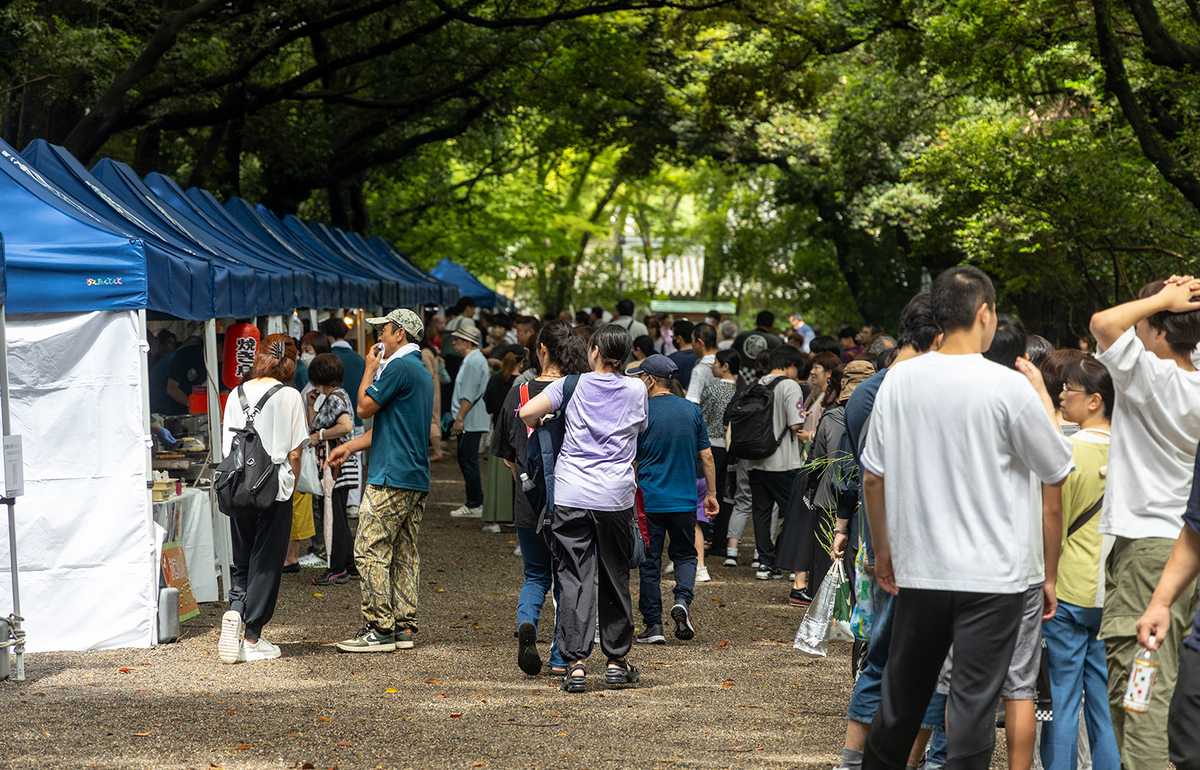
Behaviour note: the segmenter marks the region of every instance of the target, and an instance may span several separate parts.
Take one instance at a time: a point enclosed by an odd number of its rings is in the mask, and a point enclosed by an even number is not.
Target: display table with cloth
[[[193,594],[197,602],[217,602],[220,598],[218,587],[219,562],[215,547],[213,512],[208,488],[186,488],[180,496],[174,496],[163,502],[153,503],[153,520],[167,530],[167,541],[179,540],[183,547]]]

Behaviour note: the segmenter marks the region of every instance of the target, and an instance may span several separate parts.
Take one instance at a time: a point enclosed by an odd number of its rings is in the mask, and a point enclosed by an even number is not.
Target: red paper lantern
[[[259,330],[254,324],[236,323],[225,328],[225,343],[222,372],[222,381],[227,388],[232,389],[238,386],[251,372],[256,355],[260,336]]]

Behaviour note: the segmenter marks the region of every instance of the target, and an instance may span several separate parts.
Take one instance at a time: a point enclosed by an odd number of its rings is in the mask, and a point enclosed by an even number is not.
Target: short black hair
[[[995,290],[990,278],[979,268],[968,265],[961,265],[944,270],[933,282],[930,292],[933,314],[943,332],[948,334],[954,331],[971,328],[975,322],[975,317],[980,305],[985,304],[994,311],[996,300]]]
[[[899,347],[892,347],[884,350],[877,356],[875,364],[876,372],[890,367],[899,353]]]
[[[598,319],[603,317],[604,313],[603,309],[599,306],[593,306],[590,310],[590,314],[596,316]]]
[[[715,317],[718,324],[722,321],[722,314],[718,311],[716,309],[712,309],[706,314],[706,318],[711,317]]]
[[[1051,353],[1055,350],[1053,346],[1046,338],[1036,334],[1029,334],[1026,341],[1025,356],[1029,359],[1031,363],[1040,368],[1042,364]]]
[[[692,335],[695,325],[690,321],[686,319],[679,319],[674,322],[672,329],[673,335],[685,342],[691,343]]]
[[[847,338],[854,339],[857,335],[859,331],[850,326],[843,326],[838,333],[838,339],[845,339]]]
[[[337,387],[343,385],[344,375],[344,365],[340,358],[331,353],[323,353],[314,357],[308,368],[308,379],[315,386],[330,386]]]
[[[491,322],[491,326],[498,326],[502,328],[509,329],[513,327],[511,321],[507,315],[502,313],[497,313],[493,318]]]
[[[1167,343],[1175,354],[1190,355],[1200,341],[1200,305],[1196,305],[1197,309],[1181,313],[1176,313],[1169,311],[1161,311],[1150,316],[1147,320],[1152,329],[1165,332]],[[1154,281],[1144,286],[1137,295],[1141,299],[1155,295],[1165,287],[1165,281]]]
[[[589,324],[590,316],[588,311],[580,310],[575,313],[575,323],[579,325],[584,325]]]
[[[707,351],[715,352],[717,335],[714,327],[706,323],[701,323],[694,327],[691,337],[694,343],[697,340],[702,341]]]
[[[812,354],[823,352],[831,352],[840,357],[844,351],[841,346],[839,340],[827,335],[822,335],[813,338],[809,344],[809,352]]]
[[[771,370],[781,370],[793,366],[800,370],[804,368],[807,358],[804,353],[793,346],[787,345],[781,345],[774,348],[769,351],[769,363]]]
[[[653,338],[648,335],[641,335],[634,339],[633,344],[633,348],[641,352],[647,357],[655,353]]]
[[[775,324],[775,315],[771,311],[763,310],[757,314],[755,323],[757,327],[773,328]]]
[[[930,292],[920,292],[907,303],[900,316],[897,343],[898,349],[909,345],[917,352],[922,353],[930,350],[941,331],[933,313]]]
[[[983,352],[984,358],[1012,369],[1016,369],[1016,360],[1025,354],[1027,334],[1021,320],[1002,314],[998,317],[996,331],[991,345],[988,350]]]
[[[617,302],[616,309],[621,316],[633,316],[635,309],[635,305],[633,301],[627,298],[623,298]]]
[[[1104,405],[1104,413],[1106,418],[1111,418],[1115,394],[1111,375],[1105,366],[1092,357],[1086,355],[1079,358],[1068,370],[1066,374],[1066,380],[1078,384],[1089,394],[1100,394]]]
[[[348,328],[343,317],[334,315],[328,318],[318,324],[318,330],[325,333],[330,339],[337,340],[344,339],[348,332]]]
[[[870,322],[864,324],[864,328],[869,329],[873,335],[878,335],[884,332],[883,328],[877,323]]]
[[[536,317],[527,315],[518,315],[512,321],[513,325],[530,326],[536,331],[540,330],[540,322]],[[553,316],[552,319],[557,317]]]

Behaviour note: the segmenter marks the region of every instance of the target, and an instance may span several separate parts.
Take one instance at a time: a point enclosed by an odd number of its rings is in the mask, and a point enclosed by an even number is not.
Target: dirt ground
[[[548,677],[527,677],[516,667],[515,604],[523,574],[513,529],[484,535],[477,520],[450,519],[448,512],[462,503],[461,479],[452,458],[435,465],[433,489],[421,533],[421,628],[415,649],[391,654],[341,655],[331,646],[360,628],[358,583],[316,588],[310,581],[317,569],[284,576],[277,610],[264,635],[283,649],[280,660],[234,665],[219,664],[216,648],[221,605],[203,605],[178,642],[147,649],[27,655],[27,682],[0,682],[0,702],[6,725],[0,763],[13,768],[689,768],[829,768],[839,759],[851,686],[849,644],[833,645],[829,659],[808,659],[790,646],[802,612],[787,605],[787,581],[757,582],[748,566],[750,547],[744,542],[741,567],[710,566],[714,581],[698,585],[693,610],[697,634],[691,642],[677,642],[668,630],[667,646],[636,645],[629,658],[644,674],[635,689],[609,689],[602,684],[603,658],[598,649],[590,661],[588,692],[568,696]],[[546,659],[552,624],[543,622],[539,650]],[[670,577],[663,582],[669,608]]]

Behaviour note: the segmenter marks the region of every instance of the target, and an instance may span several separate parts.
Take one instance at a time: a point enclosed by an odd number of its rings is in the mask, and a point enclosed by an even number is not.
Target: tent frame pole
[[[222,411],[220,407],[219,392],[219,363],[216,340],[216,318],[205,321],[205,337],[207,380],[207,409],[209,424],[209,451],[211,467],[215,468],[224,459],[221,426]],[[231,584],[230,566],[232,561],[232,544],[230,522],[227,516],[219,515],[214,487],[210,484],[209,489],[210,510],[213,520],[214,535],[218,543],[223,598],[228,601]]]
[[[146,502],[146,522],[151,542],[155,544],[153,552],[161,554],[161,543],[154,542],[157,538],[153,513],[153,444],[149,381],[149,368],[148,357],[150,349],[147,319],[147,310],[143,308],[137,311],[139,342],[139,378],[143,416],[142,420],[145,444]],[[153,621],[151,625],[151,637],[153,645],[159,643],[158,631],[159,627],[158,619],[161,560],[152,559],[150,580],[153,587],[154,601]]]
[[[7,508],[10,561],[13,603],[13,613],[8,617],[9,631],[15,657],[15,666],[12,678],[16,681],[25,681],[24,655],[25,649],[25,633],[21,627],[22,618],[20,609],[17,546],[15,519],[15,498],[7,495],[7,490],[0,490],[4,492],[3,501]],[[4,438],[11,436],[9,383],[8,376],[6,336],[6,322],[4,308],[0,304],[0,424]],[[8,655],[8,639],[0,640],[0,654]]]

